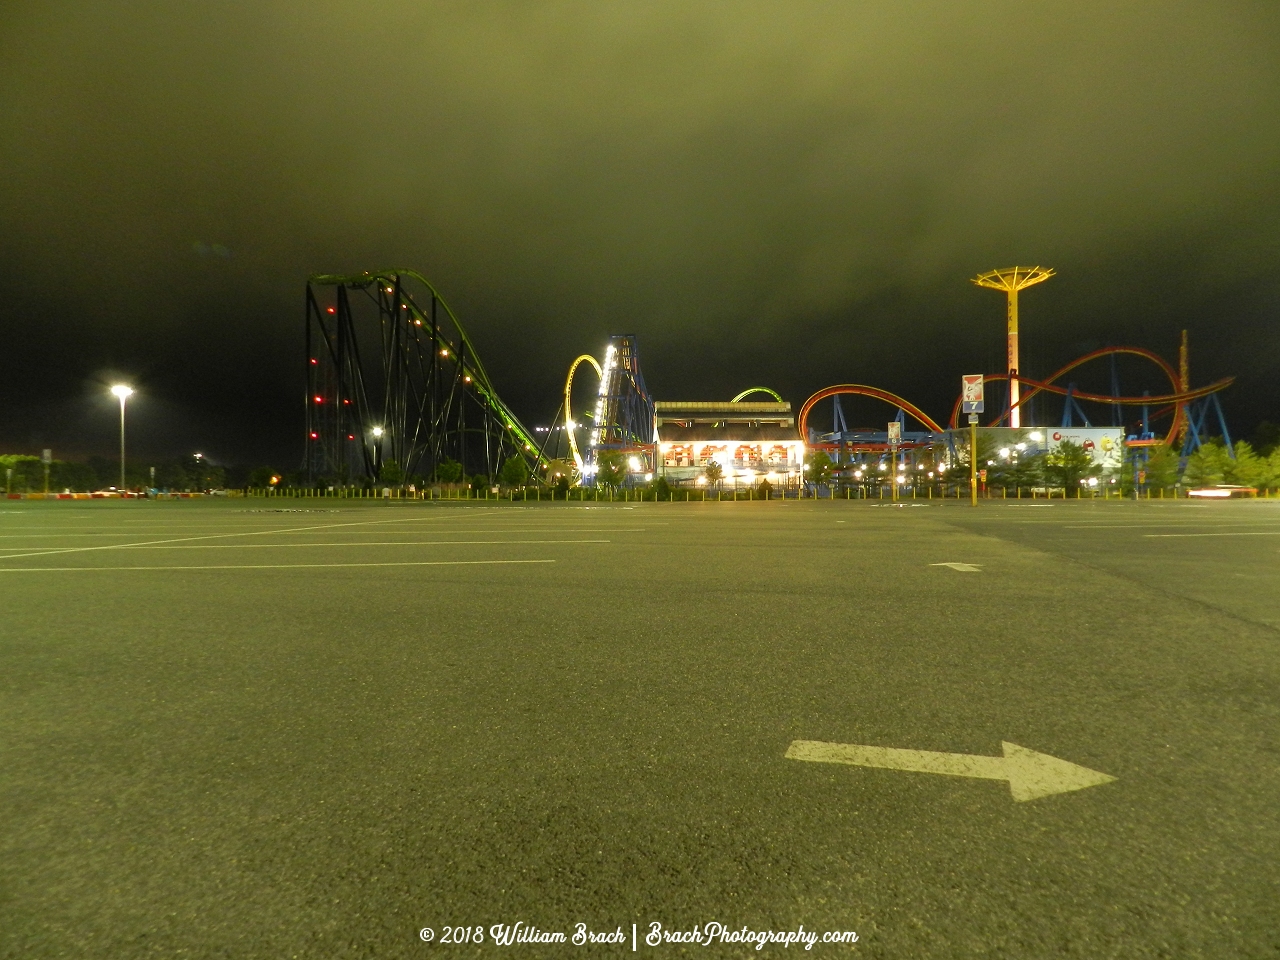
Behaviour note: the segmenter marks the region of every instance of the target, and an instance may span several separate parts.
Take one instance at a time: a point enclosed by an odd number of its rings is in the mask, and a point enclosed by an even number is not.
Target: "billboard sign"
[[[1064,442],[1070,442],[1080,447],[1093,458],[1094,462],[1108,471],[1118,471],[1122,465],[1124,453],[1125,427],[1099,428],[1076,428],[1072,427],[1054,428],[1040,428],[1046,436],[1045,446],[1050,453],[1055,450]]]
[[[887,430],[888,440],[891,442],[899,442],[901,439],[901,422],[896,420],[888,423]]]
[[[983,375],[977,375],[963,375],[962,380],[962,413],[984,413],[984,390]]]

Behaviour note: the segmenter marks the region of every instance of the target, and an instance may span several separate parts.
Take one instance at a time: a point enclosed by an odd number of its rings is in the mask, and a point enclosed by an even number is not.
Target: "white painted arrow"
[[[1002,743],[1003,757],[994,757],[813,741],[797,740],[792,742],[785,755],[789,759],[817,762],[838,763],[879,768],[1008,781],[1014,801],[1027,801],[1046,796],[1078,790],[1111,782],[1115,777],[1007,742]]]
[[[940,566],[949,568],[959,572],[981,572],[981,566],[967,563],[953,562],[944,562],[940,563],[931,563],[930,566]]]

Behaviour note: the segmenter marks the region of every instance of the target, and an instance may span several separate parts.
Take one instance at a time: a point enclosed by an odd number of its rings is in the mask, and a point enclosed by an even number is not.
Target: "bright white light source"
[[[1038,431],[1034,431],[1029,434],[1029,439],[1034,442],[1041,442],[1043,439],[1043,435]]]
[[[120,384],[110,387],[110,392],[119,399],[124,400],[133,394],[133,389],[126,385]]]
[[[383,428],[379,426],[372,427],[372,433],[375,438],[380,438],[383,434]]]
[[[639,471],[641,468],[641,463],[639,458],[633,456],[629,458],[628,462],[629,466],[632,471]]]

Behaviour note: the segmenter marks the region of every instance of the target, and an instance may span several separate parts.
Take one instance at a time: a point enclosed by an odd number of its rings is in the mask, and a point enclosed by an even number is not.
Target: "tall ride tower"
[[[1046,280],[1055,274],[1052,269],[1038,266],[1028,267],[1015,266],[991,271],[974,278],[972,282],[980,286],[1004,291],[1007,296],[1008,338],[1007,356],[1008,362],[1010,415],[1009,426],[1016,428],[1021,427],[1020,409],[1018,405],[1020,394],[1019,384],[1016,378],[1019,370],[1018,323],[1018,291]]]

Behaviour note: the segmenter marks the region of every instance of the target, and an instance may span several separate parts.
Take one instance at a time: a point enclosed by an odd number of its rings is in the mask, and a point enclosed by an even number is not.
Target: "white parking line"
[[[592,544],[611,543],[606,539],[562,539],[558,540],[461,540],[314,542],[269,544],[253,543],[225,544],[167,544],[121,545],[121,549],[154,550],[271,549],[311,548],[322,547],[369,547],[447,545]]]
[[[1280,536],[1280,530],[1275,531],[1249,531],[1227,532],[1195,533],[1153,534],[1143,534],[1147,538],[1177,538],[1200,537],[1221,537],[1244,536]]]
[[[218,534],[119,544],[83,547],[70,547],[23,553],[0,555],[0,560],[71,553],[110,550],[131,547],[159,545],[188,542],[200,540],[225,539],[237,537],[262,536],[273,534],[294,533],[339,528],[415,522],[425,518],[402,518],[391,520],[365,521],[312,525],[303,527],[254,531],[239,533]]]
[[[262,570],[285,569],[348,568],[383,567],[406,567],[472,565],[547,564],[558,562],[553,559],[532,559],[528,560],[496,560],[336,563],[317,564],[311,563],[289,564],[151,566],[115,566],[10,568],[0,567],[0,573],[95,572],[138,571],[221,570]]]

